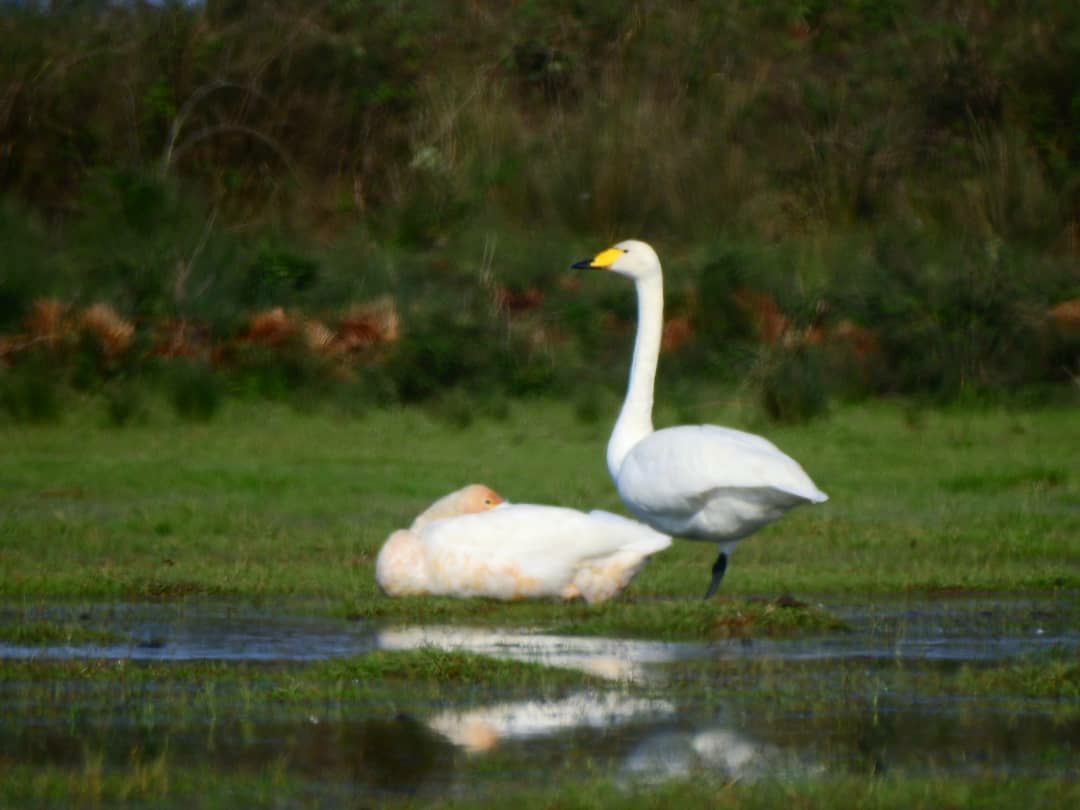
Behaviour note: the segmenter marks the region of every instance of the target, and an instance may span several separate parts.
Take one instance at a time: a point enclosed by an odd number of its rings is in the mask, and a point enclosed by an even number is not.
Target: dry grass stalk
[[[70,335],[72,330],[67,318],[69,308],[67,304],[56,299],[35,299],[32,304],[31,313],[27,319],[26,326],[31,338],[35,341],[43,341],[51,348],[55,348],[66,338]]]
[[[1046,315],[1047,323],[1052,333],[1057,337],[1064,340],[1080,340],[1080,298],[1074,298],[1059,303],[1050,309]]]
[[[99,302],[84,310],[80,318],[80,326],[83,331],[92,335],[98,340],[106,356],[114,359],[125,353],[130,347],[133,341],[135,332],[134,324],[120,317],[108,303]]]
[[[304,343],[309,350],[317,354],[336,354],[339,350],[338,345],[335,340],[336,336],[326,325],[317,320],[305,320],[302,327]]]
[[[241,339],[262,345],[277,346],[289,339],[297,330],[296,326],[289,318],[281,307],[277,307],[255,314],[249,319],[247,327]]]
[[[400,337],[400,319],[395,301],[390,296],[384,296],[367,303],[353,305],[339,324],[337,339],[343,351],[347,352],[380,344],[395,343]]]

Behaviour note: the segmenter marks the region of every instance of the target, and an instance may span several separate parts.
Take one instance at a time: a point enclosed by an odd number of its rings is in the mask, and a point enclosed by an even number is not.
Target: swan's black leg
[[[721,551],[718,556],[712,568],[712,578],[704,599],[708,599],[715,593],[719,586],[726,570],[728,556],[726,552]]]

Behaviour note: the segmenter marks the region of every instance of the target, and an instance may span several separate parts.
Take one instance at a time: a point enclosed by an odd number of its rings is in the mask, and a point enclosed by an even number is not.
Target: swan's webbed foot
[[[727,552],[721,551],[712,567],[712,576],[710,584],[703,599],[708,600],[715,593],[719,586],[726,570],[728,557]]]

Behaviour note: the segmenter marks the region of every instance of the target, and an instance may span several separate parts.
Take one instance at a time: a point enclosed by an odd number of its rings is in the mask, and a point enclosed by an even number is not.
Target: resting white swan
[[[384,592],[391,596],[427,594],[466,597],[475,596],[509,600],[543,597],[570,599],[581,597],[591,603],[607,600],[623,589],[651,555],[669,546],[670,538],[640,523],[602,511],[586,513],[561,507],[504,503],[489,511],[485,501],[460,491],[442,499],[416,521],[411,529],[393,532],[376,559],[376,580]],[[432,510],[442,517],[429,520]]]
[[[687,539],[718,542],[719,549],[706,599],[717,590],[726,568],[727,561],[737,542],[800,504],[826,502],[827,496],[815,486],[799,464],[761,436],[714,425],[681,426],[654,431],[652,420],[653,391],[663,326],[663,282],[660,262],[654,250],[643,241],[623,241],[572,267],[611,270],[635,281],[638,304],[638,324],[626,397],[607,446],[607,465],[621,499],[638,518],[662,532]]]

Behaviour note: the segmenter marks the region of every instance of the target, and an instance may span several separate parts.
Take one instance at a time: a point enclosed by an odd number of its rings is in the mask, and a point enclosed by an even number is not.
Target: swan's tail
[[[591,518],[609,523],[618,528],[621,537],[624,541],[620,547],[623,550],[647,556],[668,548],[672,542],[671,537],[655,530],[645,524],[602,510],[594,510],[589,513]]]

